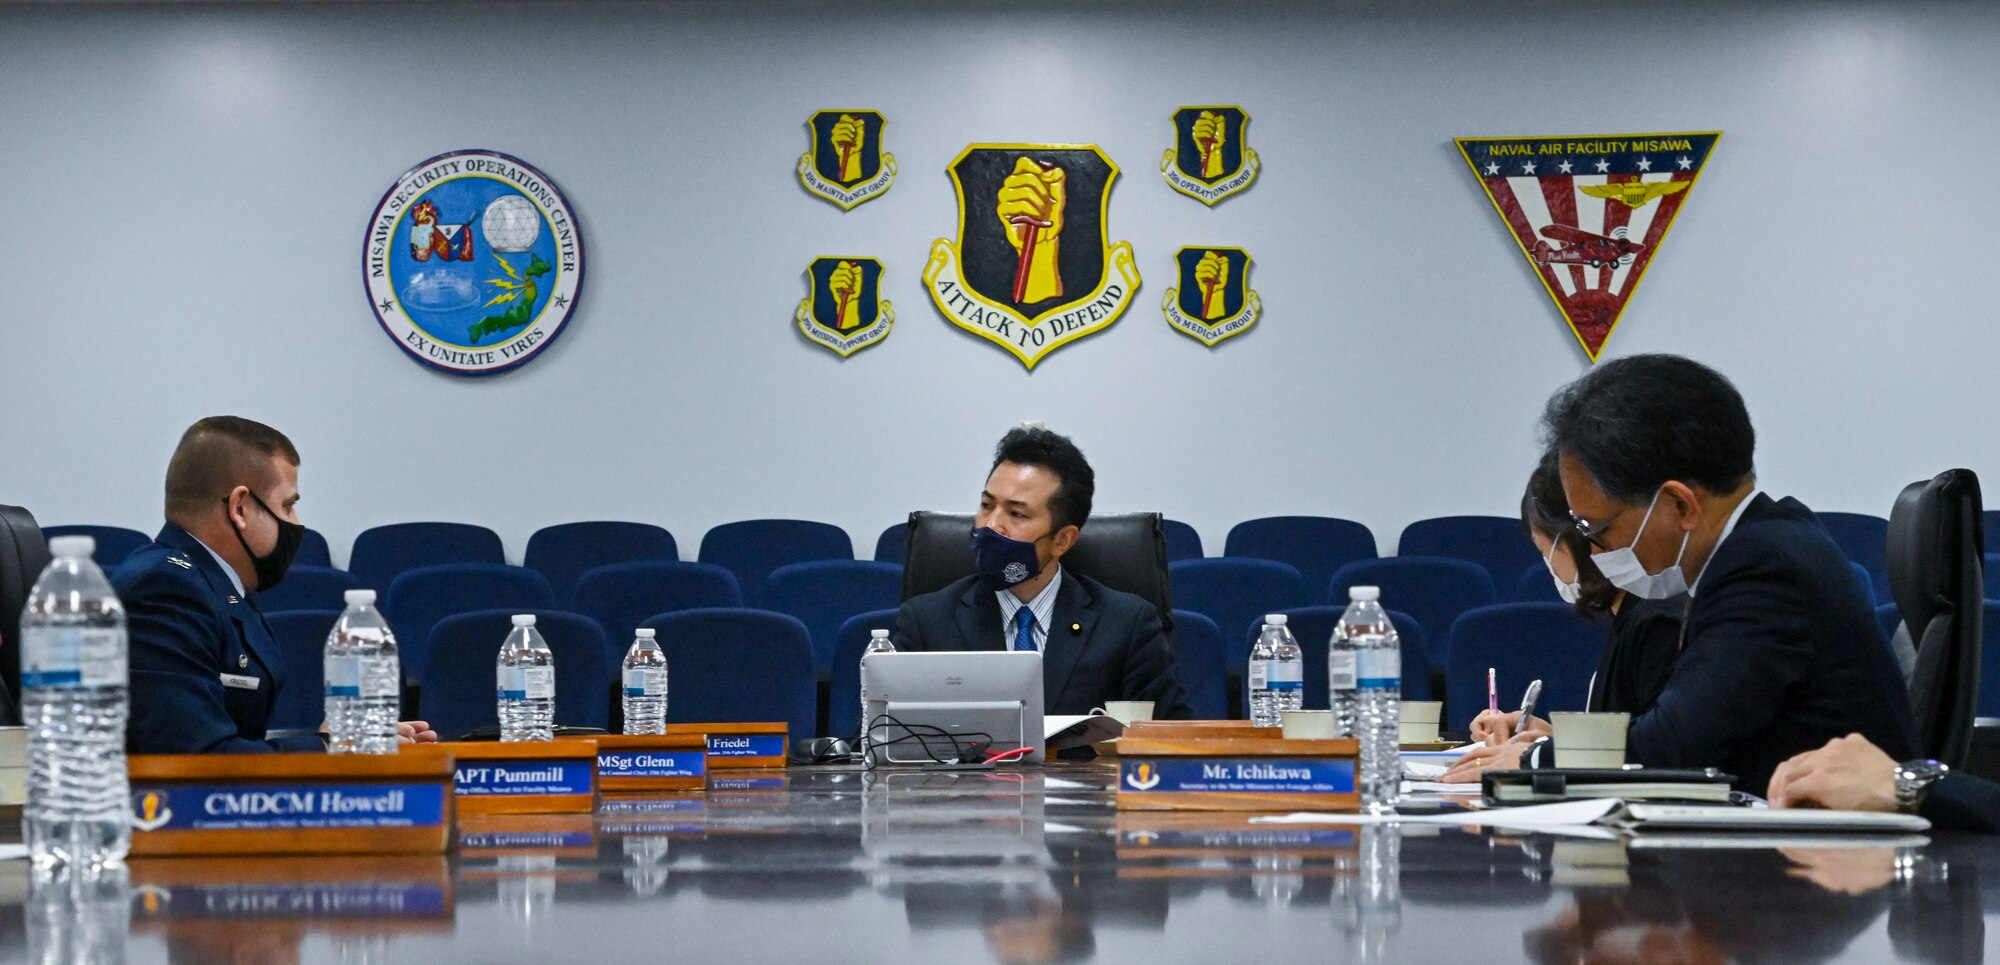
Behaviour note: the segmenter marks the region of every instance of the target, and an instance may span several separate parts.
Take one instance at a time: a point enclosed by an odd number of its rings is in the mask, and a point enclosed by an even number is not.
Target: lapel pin
[[[1073,635],[1080,635],[1081,631],[1081,627],[1080,623],[1073,623],[1070,629]]]
[[[227,595],[227,603],[236,604],[240,602],[237,596],[233,595]]]
[[[238,665],[239,669],[245,668],[247,667],[248,659],[247,654],[239,654],[238,661]]]

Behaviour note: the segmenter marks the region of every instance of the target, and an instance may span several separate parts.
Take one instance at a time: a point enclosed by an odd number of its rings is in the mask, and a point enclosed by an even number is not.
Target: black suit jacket
[[[128,615],[131,716],[127,732],[127,750],[136,754],[228,752],[325,751],[325,741],[314,735],[265,740],[267,720],[282,682],[277,645],[255,604],[242,597],[208,550],[192,535],[170,522],[152,543],[135,551],[116,570],[111,581]],[[256,681],[256,687],[224,686],[223,674],[243,682]]]
[[[1925,797],[1920,813],[1942,829],[2000,833],[2000,784],[1965,773],[1953,772],[1933,785]]]
[[[1777,765],[1793,755],[1820,747],[1833,738],[1858,731],[1896,760],[1915,757],[1913,725],[1901,674],[1846,559],[1807,507],[1792,498],[1776,501],[1760,494],[1743,511],[1732,534],[1717,547],[1700,577],[1686,616],[1683,649],[1654,706],[1631,721],[1627,758],[1650,767],[1718,767],[1738,777],[1738,787],[1761,795]]]
[[[1111,589],[1071,570],[1063,570],[1044,651],[1045,714],[1081,715],[1112,700],[1153,700],[1157,719],[1186,719],[1193,715],[1187,696],[1175,677],[1174,656],[1155,607],[1138,596]],[[893,641],[898,649],[917,652],[1007,649],[998,600],[974,576],[904,601],[897,618]]]

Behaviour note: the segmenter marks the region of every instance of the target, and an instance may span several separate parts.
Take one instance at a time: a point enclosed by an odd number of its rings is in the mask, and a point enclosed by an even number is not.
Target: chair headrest
[[[1113,588],[1139,596],[1157,607],[1166,630],[1171,631],[1171,597],[1168,576],[1166,543],[1159,513],[1096,513],[1082,527],[1076,544],[1063,560],[1064,566]],[[976,572],[968,537],[975,525],[973,514],[919,511],[910,514],[902,593],[904,599],[943,588]]]
[[[1954,468],[1926,481],[1912,482],[1898,495],[1891,514],[1887,544],[1887,565],[1892,594],[1903,621],[1919,639],[1923,629],[1937,614],[1956,608],[1956,601],[1982,598],[1981,567],[1983,563],[1982,500],[1977,476],[1970,470]],[[1973,588],[1970,598],[1963,594],[1969,584]]]

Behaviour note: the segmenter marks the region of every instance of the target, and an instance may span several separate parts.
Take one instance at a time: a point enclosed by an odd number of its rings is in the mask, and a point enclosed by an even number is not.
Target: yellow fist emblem
[[[1223,147],[1227,139],[1227,122],[1222,116],[1212,111],[1203,110],[1193,124],[1193,137],[1200,151],[1200,164],[1201,176],[1205,178],[1219,178],[1223,172]]]
[[[1064,225],[1064,208],[1067,198],[1066,175],[1061,167],[1019,156],[1011,174],[1004,179],[999,190],[996,213],[1018,258],[1012,296],[1014,304],[1026,304],[1064,295],[1058,265],[1059,241]]]
[[[829,276],[829,289],[837,304],[837,329],[848,332],[859,325],[859,296],[863,276],[859,267],[851,261],[841,260]]]
[[[842,113],[831,129],[830,139],[839,157],[838,165],[839,179],[844,183],[861,179],[861,146],[865,132],[865,122],[850,114]]]
[[[1219,252],[1210,251],[1203,255],[1194,270],[1194,277],[1201,293],[1202,319],[1209,320],[1220,318],[1227,313],[1224,304],[1224,299],[1218,296],[1226,292],[1229,279],[1229,262]]]

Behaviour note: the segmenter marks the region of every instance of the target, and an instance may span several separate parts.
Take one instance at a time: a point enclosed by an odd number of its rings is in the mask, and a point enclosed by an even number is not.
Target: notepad
[[[1640,831],[1671,830],[1783,832],[1922,832],[1932,827],[1927,819],[1909,814],[1834,810],[1632,803],[1610,822],[1621,828]]]

